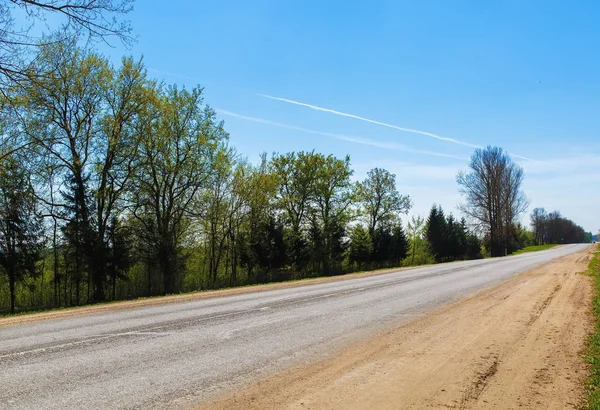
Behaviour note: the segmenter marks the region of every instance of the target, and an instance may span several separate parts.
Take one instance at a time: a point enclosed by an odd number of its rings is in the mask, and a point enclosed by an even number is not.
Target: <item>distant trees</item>
[[[591,233],[586,234],[583,228],[579,226],[569,219],[562,217],[559,211],[554,211],[549,213],[543,208],[535,208],[531,214],[531,225],[536,244],[563,244],[574,243],[591,242]]]
[[[511,252],[514,248],[512,242],[514,225],[521,214],[526,210],[528,203],[521,187],[524,176],[522,168],[512,161],[509,155],[499,147],[488,147],[484,149],[477,149],[472,156],[468,172],[460,172],[457,177],[460,193],[465,197],[465,202],[460,209],[471,219],[488,238],[491,256],[501,256]]]

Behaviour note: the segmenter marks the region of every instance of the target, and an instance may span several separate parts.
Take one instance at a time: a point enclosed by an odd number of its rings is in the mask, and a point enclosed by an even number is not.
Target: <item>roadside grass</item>
[[[512,254],[514,255],[518,255],[523,253],[539,251],[550,249],[559,245],[555,244],[547,244],[545,245],[539,245],[526,247],[517,251]]]
[[[585,360],[590,364],[591,370],[591,374],[589,378],[585,383],[586,395],[582,409],[600,410],[600,244],[598,250],[589,264],[589,268],[587,274],[593,278],[594,294],[592,302],[592,310],[594,321],[594,325],[591,336],[589,336],[587,349],[585,353]]]

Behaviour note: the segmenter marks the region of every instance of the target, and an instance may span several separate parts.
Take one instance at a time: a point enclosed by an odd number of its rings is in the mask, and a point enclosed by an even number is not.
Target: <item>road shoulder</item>
[[[234,393],[222,397],[201,407],[211,409],[248,408],[253,409],[286,408],[298,409],[427,408],[499,408],[503,409],[532,408],[576,408],[583,394],[583,381],[589,371],[581,356],[592,322],[590,311],[592,285],[589,277],[578,273],[586,270],[592,251],[591,247],[586,251],[562,257],[454,304],[439,309],[419,319],[355,344],[324,360],[285,371],[254,383]]]

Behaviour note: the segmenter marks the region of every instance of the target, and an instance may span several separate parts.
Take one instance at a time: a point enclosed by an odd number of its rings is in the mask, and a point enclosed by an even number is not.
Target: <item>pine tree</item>
[[[394,227],[392,231],[393,237],[393,249],[394,251],[392,255],[393,259],[393,263],[397,266],[400,266],[403,259],[407,257],[410,246],[409,241],[405,233],[401,223],[397,223]]]
[[[5,157],[0,168],[0,266],[8,278],[10,294],[10,312],[15,313],[16,297],[16,284],[24,279],[26,275],[36,276],[36,264],[39,259],[42,246],[41,240],[42,222],[37,213],[34,193],[25,169],[21,165],[18,160],[13,157]]]
[[[356,263],[359,267],[364,267],[367,262],[371,259],[372,249],[372,242],[368,231],[360,223],[352,229],[349,252],[349,258],[351,263]]]
[[[433,254],[436,262],[442,262],[448,255],[448,229],[446,219],[442,208],[436,205],[433,205],[426,224],[425,236],[430,248],[431,253]]]

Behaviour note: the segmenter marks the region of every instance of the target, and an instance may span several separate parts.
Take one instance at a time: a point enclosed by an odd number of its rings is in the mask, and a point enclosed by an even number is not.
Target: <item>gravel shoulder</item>
[[[592,322],[590,307],[592,287],[590,277],[578,273],[586,270],[592,251],[592,246],[584,251],[559,258],[454,304],[440,308],[416,320],[357,343],[318,362],[305,364],[268,377],[206,404],[201,408],[212,409],[244,408],[249,409],[362,409],[366,408],[389,409],[453,408],[462,409],[558,409],[577,408],[583,394],[583,381],[589,372],[581,356]]]

